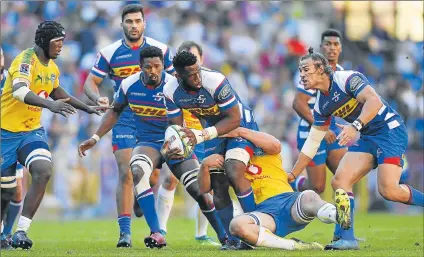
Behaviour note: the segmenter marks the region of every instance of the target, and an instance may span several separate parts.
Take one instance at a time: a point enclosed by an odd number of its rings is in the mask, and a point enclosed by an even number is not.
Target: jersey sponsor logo
[[[133,65],[135,66],[127,66],[123,67],[113,68],[113,73],[115,76],[122,77],[124,78],[141,71],[141,68],[137,65]]]
[[[188,108],[186,109],[192,113],[193,113],[197,116],[216,116],[220,114],[219,107],[216,105],[213,106],[208,108]]]
[[[44,99],[47,99],[49,95],[46,91],[42,90],[36,94],[38,95],[38,96]]]
[[[344,118],[351,114],[355,109],[357,107],[358,103],[356,99],[352,98],[350,100],[335,111],[334,110],[333,115],[342,118]]]
[[[146,96],[146,94],[145,93],[135,92],[131,92],[128,94],[138,96]]]
[[[364,80],[358,75],[356,75],[352,77],[349,82],[350,84],[350,89],[353,93],[354,92],[363,85],[365,84]]]
[[[116,59],[118,60],[119,59],[123,59],[132,57],[132,54],[125,54],[127,55],[122,55],[117,57]]]
[[[30,69],[30,65],[25,63],[22,63],[20,66],[20,70],[19,70],[21,74],[28,75],[29,75]]]
[[[252,175],[260,175],[262,173],[262,169],[261,167],[254,164],[251,164],[247,167],[246,172]]]
[[[164,108],[160,108],[148,106],[144,106],[140,105],[129,104],[131,109],[135,114],[140,116],[155,117],[165,117],[166,115],[166,109]]]
[[[229,84],[228,84],[224,85],[224,86],[220,92],[218,96],[218,100],[222,101],[226,99],[230,96],[231,96],[231,88]]]

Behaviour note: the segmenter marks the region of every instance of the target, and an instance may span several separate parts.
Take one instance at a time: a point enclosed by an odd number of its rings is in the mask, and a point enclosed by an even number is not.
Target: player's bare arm
[[[289,174],[288,178],[290,182],[294,181],[299,174],[304,170],[314,157],[321,143],[329,129],[328,125],[324,126],[312,126],[308,137],[306,141],[292,170]]]
[[[99,86],[103,80],[103,78],[97,76],[91,73],[90,73],[87,78],[84,84],[84,92],[90,100],[100,106],[109,106],[109,101],[108,97],[104,97],[100,96],[99,90],[98,88]]]
[[[309,107],[308,102],[310,99],[312,97],[304,93],[297,91],[292,105],[293,108],[300,117],[311,125],[313,124],[314,119]]]
[[[234,130],[220,137],[231,137],[229,138],[237,137],[241,137],[246,139],[253,143],[256,146],[260,148],[267,154],[272,155],[279,154],[281,151],[281,144],[279,140],[270,134],[241,127],[239,127]]]
[[[355,122],[362,122],[361,127],[363,127],[371,121],[378,113],[378,112],[383,105],[382,101],[378,95],[372,87],[368,85],[358,94],[356,98],[359,102],[363,104],[363,109],[362,107],[361,114]],[[342,132],[338,135],[337,139],[339,140],[339,145],[345,145],[356,136],[358,129],[356,128],[354,123],[351,125],[341,125],[337,124],[337,126],[341,128]]]
[[[79,145],[79,147],[78,152],[80,157],[86,156],[85,155],[85,151],[86,151],[92,148],[100,139],[102,137],[112,129],[117,122],[121,113],[127,105],[121,104],[114,102],[113,103],[113,108],[108,110],[102,118],[102,119],[95,133],[90,139],[86,140]]]
[[[190,139],[190,142],[194,145],[201,143],[207,140],[215,138],[217,136],[223,135],[235,129],[240,126],[240,122],[241,118],[240,110],[238,104],[229,109],[221,112],[224,116],[222,120],[215,124],[215,126],[206,128],[201,131],[193,129],[188,129],[184,128],[183,130]]]
[[[73,114],[77,111],[70,105],[66,103],[69,99],[63,99],[55,101],[50,101],[43,98],[37,95],[29,89],[27,83],[23,82],[19,82],[13,85],[12,92],[14,98],[26,104],[41,107],[46,108],[55,113],[58,113],[66,117],[66,114]]]
[[[224,165],[224,158],[222,155],[216,154],[212,154],[203,160],[199,171],[197,179],[199,187],[200,193],[205,194],[205,193],[209,193],[211,190],[210,170],[215,169],[223,169]]]
[[[68,99],[70,99],[66,102],[73,107],[80,110],[84,111],[90,114],[96,113],[94,114],[100,115],[99,108],[105,109],[109,108],[109,106],[105,107],[93,107],[93,108],[85,104],[68,93],[63,87],[60,86],[56,88],[51,92],[50,96],[53,100]]]

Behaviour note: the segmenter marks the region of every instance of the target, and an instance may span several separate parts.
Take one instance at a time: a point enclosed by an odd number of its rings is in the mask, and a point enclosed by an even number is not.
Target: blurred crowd
[[[422,153],[424,146],[424,137],[423,40],[421,35],[420,43],[409,40],[397,40],[378,19],[372,17],[369,32],[359,38],[350,39],[346,10],[329,1],[292,2],[266,1],[262,2],[205,0],[197,2],[185,1],[141,1],[145,8],[146,30],[144,34],[169,45],[173,51],[185,40],[194,40],[204,47],[204,66],[221,71],[226,76],[243,101],[254,109],[256,119],[261,129],[279,138],[284,143],[286,168],[290,168],[292,159],[297,157],[296,142],[296,132],[299,118],[291,107],[298,81],[297,61],[300,56],[306,53],[309,45],[318,50],[321,31],[330,27],[338,29],[344,34],[341,64],[345,69],[355,69],[365,74],[375,88],[401,115],[407,123],[410,138],[409,147]],[[61,55],[57,62],[61,71],[60,83],[67,91],[85,100],[82,87],[100,49],[122,37],[120,12],[123,5],[140,1],[46,1],[1,2],[1,40],[6,56],[6,68],[19,52],[33,45],[35,30],[40,21],[50,19],[60,21],[65,28],[67,35]],[[84,159],[77,157],[77,144],[91,135],[100,118],[82,113],[68,119],[46,112],[43,116],[43,123],[47,130],[55,157],[55,178],[51,188],[64,209],[73,203],[67,200],[69,192],[73,192],[72,199],[83,198],[87,203],[107,201],[114,197],[116,178],[110,141],[102,139],[102,145],[92,152],[92,157]],[[84,192],[96,188],[94,195],[88,198]],[[110,93],[110,83],[105,82],[103,92]],[[74,170],[72,177],[67,170]],[[83,179],[92,176],[91,180]],[[72,183],[59,182],[64,180]],[[78,189],[72,188],[79,184]]]

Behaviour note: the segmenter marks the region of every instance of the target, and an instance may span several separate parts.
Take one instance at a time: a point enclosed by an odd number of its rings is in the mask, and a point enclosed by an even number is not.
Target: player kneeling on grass
[[[288,239],[282,238],[291,233],[302,229],[316,217],[323,222],[329,224],[338,223],[344,228],[349,228],[350,223],[348,211],[337,213],[335,206],[322,200],[318,194],[311,190],[294,193],[288,182],[287,173],[283,170],[280,153],[281,147],[280,142],[274,137],[265,133],[244,128],[237,128],[223,137],[242,137],[250,141],[256,146],[255,154],[251,159],[245,173],[245,177],[252,183],[256,205],[256,211],[237,216],[231,221],[230,228],[231,233],[249,245],[292,250],[300,250],[313,249],[322,250],[323,246],[316,242],[308,243],[295,239]],[[199,187],[202,193],[210,192],[210,170],[222,169],[224,162],[223,156],[215,154],[205,159],[202,163],[198,178]],[[345,192],[340,200],[346,202],[350,200]]]

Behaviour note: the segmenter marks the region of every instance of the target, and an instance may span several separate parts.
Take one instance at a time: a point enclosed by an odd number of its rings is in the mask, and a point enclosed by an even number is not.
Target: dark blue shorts
[[[353,145],[349,147],[349,152],[361,152],[373,154],[375,163],[374,168],[381,164],[393,164],[398,166],[403,167],[404,163],[403,158],[407,148],[408,142],[408,136],[406,127],[402,122],[401,126],[383,132],[379,134],[373,135],[361,135],[360,139]]]
[[[34,160],[44,160],[51,161],[51,156],[44,128],[40,128],[32,131],[24,132],[12,132],[2,129],[1,130],[1,152],[2,156],[1,173],[2,176],[15,176],[16,174],[17,165],[18,161],[26,167]]]
[[[255,212],[259,212],[271,215],[274,219],[276,225],[276,229],[275,233],[277,236],[284,237],[289,234],[303,229],[308,224],[299,224],[292,218],[291,213],[291,209],[300,195],[300,192],[286,192],[288,193],[283,193],[270,198],[262,202],[256,206]]]
[[[136,129],[135,125],[118,124],[120,123],[116,124],[112,130],[112,142],[113,152],[123,149],[129,149],[127,148],[133,149],[136,145]]]

